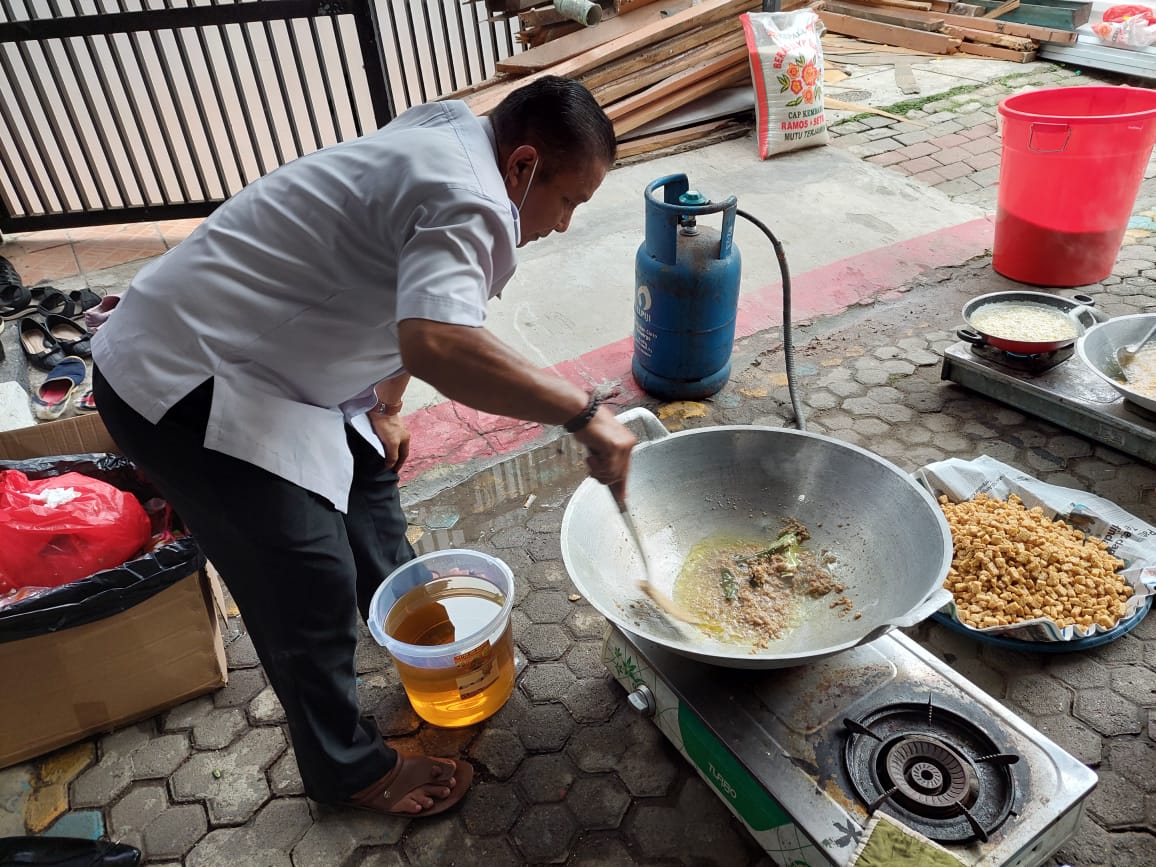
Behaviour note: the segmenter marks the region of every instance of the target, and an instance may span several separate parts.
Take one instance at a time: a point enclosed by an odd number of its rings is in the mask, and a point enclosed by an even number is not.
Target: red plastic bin
[[[993,257],[993,269],[1015,281],[1042,286],[1067,287],[1093,284],[1111,275],[1156,138],[1156,91],[1130,87],[1086,86],[1043,89],[1007,97],[998,107],[1002,122],[1002,153]]]

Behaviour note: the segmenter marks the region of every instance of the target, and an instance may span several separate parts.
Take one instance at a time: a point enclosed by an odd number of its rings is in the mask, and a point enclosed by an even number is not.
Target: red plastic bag
[[[34,481],[18,470],[0,471],[0,595],[21,587],[56,587],[85,577],[101,570],[119,566],[139,552],[151,539],[150,520],[135,497],[109,484],[78,473],[69,473]]]
[[[1141,18],[1148,24],[1156,23],[1156,17],[1151,9],[1145,6],[1137,5],[1117,5],[1111,7],[1103,13],[1102,20],[1109,23],[1126,21],[1132,18]]]

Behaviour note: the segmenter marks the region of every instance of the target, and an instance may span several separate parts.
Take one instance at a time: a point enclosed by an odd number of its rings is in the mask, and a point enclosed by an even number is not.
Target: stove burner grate
[[[1035,354],[1021,354],[1013,353],[986,343],[972,343],[969,340],[971,352],[977,357],[989,362],[1014,370],[1032,373],[1040,373],[1059,365],[1073,356],[1075,352],[1075,344],[1048,352]]]
[[[961,756],[949,745],[934,738],[922,736],[901,736],[894,739],[881,750],[880,770],[884,785],[895,792],[894,797],[914,812],[934,816],[951,816],[958,812],[957,805],[972,806],[978,795],[978,780],[968,761]]]
[[[857,793],[867,806],[869,814],[881,809],[933,840],[947,843],[985,841],[1010,816],[1015,794],[1015,781],[1008,767],[1019,761],[1019,756],[1001,753],[992,739],[973,722],[936,706],[930,696],[927,704],[901,703],[880,707],[858,720],[844,719],[847,735],[843,758]]]

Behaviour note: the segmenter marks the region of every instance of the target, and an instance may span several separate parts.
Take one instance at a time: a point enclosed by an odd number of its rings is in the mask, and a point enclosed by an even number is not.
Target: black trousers
[[[211,379],[176,404],[155,426],[129,407],[97,370],[93,372],[94,398],[104,423],[119,447],[153,482],[183,520],[226,583],[240,611],[267,676],[283,706],[306,794],[321,802],[338,802],[369,786],[394,766],[397,754],[384,743],[375,725],[360,712],[355,687],[355,652],[358,611],[365,619],[373,593],[392,569],[414,557],[400,503],[397,474],[386,469],[380,455],[354,431],[347,427],[348,443],[354,457],[354,477],[347,514],[339,513],[327,500],[258,467],[202,446],[213,388]]]

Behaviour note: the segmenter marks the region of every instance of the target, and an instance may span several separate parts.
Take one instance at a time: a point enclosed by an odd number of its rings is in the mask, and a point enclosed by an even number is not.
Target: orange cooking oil
[[[416,666],[395,656],[394,662],[415,712],[428,722],[445,727],[461,727],[484,720],[500,709],[512,694],[515,680],[514,645],[510,621],[496,637],[488,628],[499,617],[506,598],[490,581],[470,576],[453,576],[435,579],[409,591],[392,606],[385,620],[385,629],[393,639],[411,645],[429,647],[453,644],[481,632],[479,640],[456,652],[426,660],[428,667]]]

